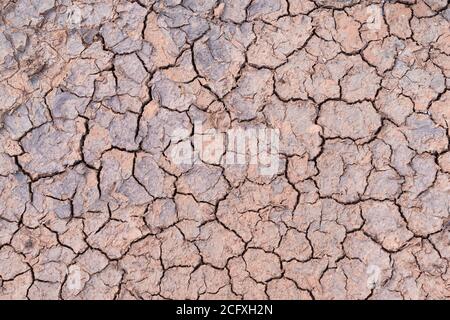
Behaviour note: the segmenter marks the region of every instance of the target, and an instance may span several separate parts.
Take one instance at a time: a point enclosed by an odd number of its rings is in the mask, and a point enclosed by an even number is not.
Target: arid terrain
[[[450,9],[446,0],[0,0],[0,299],[428,299],[450,299]]]

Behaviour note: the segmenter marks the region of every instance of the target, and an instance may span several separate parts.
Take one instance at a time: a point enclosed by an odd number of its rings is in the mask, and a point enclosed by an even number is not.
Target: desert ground
[[[0,299],[226,299],[450,299],[450,11],[447,0],[0,0]]]

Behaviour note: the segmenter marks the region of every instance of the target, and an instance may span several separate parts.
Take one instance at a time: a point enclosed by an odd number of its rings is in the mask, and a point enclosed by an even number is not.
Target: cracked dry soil
[[[450,299],[450,105],[450,11],[447,0],[406,0],[392,1],[334,0],[0,0],[0,299]],[[273,176],[261,176],[253,165],[228,165],[220,159],[213,161],[200,157],[193,165],[177,165],[167,155],[177,142],[171,139],[171,130],[180,128],[190,132],[185,142],[195,139],[195,123],[222,131],[263,125],[280,131],[280,170]]]

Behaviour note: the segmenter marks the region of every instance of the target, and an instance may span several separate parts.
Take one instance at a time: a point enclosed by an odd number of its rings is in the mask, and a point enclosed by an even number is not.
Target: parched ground
[[[137,0],[0,0],[0,299],[450,299],[450,11],[447,0]],[[275,175],[261,175],[254,164],[232,165],[223,156],[212,160],[201,153],[194,163],[179,165],[169,156],[174,146],[193,144],[197,125],[220,132],[261,127],[279,130],[279,148],[275,149],[281,163]],[[174,130],[187,133],[181,140],[174,139]]]

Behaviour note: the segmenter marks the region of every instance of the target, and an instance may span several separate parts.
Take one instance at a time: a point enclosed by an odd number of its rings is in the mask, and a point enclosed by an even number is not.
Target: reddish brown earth
[[[450,10],[446,0],[363,1],[359,0],[2,0],[0,4],[0,299],[450,299]],[[279,130],[279,146],[275,152],[281,163],[274,175],[262,175],[254,164],[230,165],[221,153],[217,157],[200,154],[194,163],[179,165],[169,155],[176,146],[189,146],[199,135],[195,130],[198,125],[221,132],[262,127]],[[174,140],[174,129],[186,134]]]

